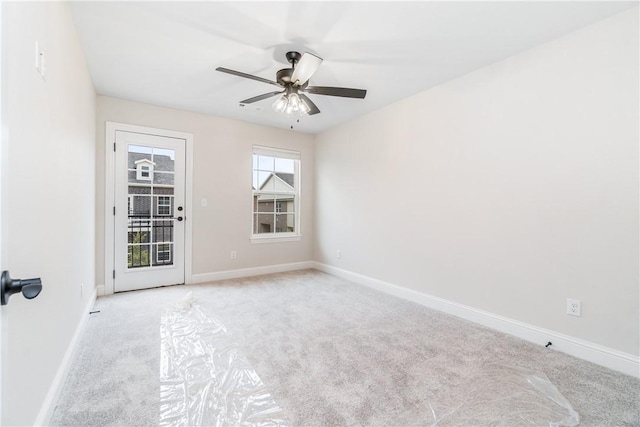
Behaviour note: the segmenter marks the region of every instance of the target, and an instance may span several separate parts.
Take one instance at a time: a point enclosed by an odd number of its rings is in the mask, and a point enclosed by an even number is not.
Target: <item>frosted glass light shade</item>
[[[277,112],[283,112],[287,109],[288,101],[287,96],[283,95],[277,99],[272,105],[273,109]]]

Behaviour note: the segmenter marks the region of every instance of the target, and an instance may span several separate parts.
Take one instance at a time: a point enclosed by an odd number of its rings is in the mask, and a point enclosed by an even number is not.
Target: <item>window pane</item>
[[[132,145],[128,145],[128,169],[132,170],[136,170],[136,163],[134,162],[145,159],[150,162],[152,161],[151,157],[152,149],[149,147],[145,147]]]
[[[277,172],[275,175],[279,178],[275,181],[275,191],[293,191],[295,186],[295,178],[294,174],[285,173],[281,172]]]
[[[274,160],[276,160],[272,157],[262,156],[258,156],[258,168],[259,170],[268,171],[274,171]]]
[[[294,160],[292,159],[275,158],[275,171],[278,172],[283,172],[293,174],[294,172]]]
[[[269,195],[261,194],[259,195],[255,195],[254,200],[254,212],[261,212],[268,213],[266,212],[274,213],[274,195]]]
[[[276,232],[295,232],[295,214],[276,214],[276,226],[275,228]]]
[[[173,244],[160,244],[154,245],[153,252],[153,265],[169,265],[173,264],[172,260],[173,250]]]
[[[141,176],[142,179],[137,179],[137,171],[135,170],[131,170],[133,171],[128,171],[128,182],[132,184],[146,184],[146,185],[150,184],[150,178],[146,177],[146,178]]]
[[[276,202],[275,206],[277,213],[281,213],[294,212],[294,195],[288,194],[275,194]]]
[[[258,185],[257,190],[271,191],[275,191],[275,181],[271,172],[267,172],[260,171],[258,174]]]
[[[156,195],[165,195],[172,196],[174,193],[174,189],[171,187],[154,187],[153,190],[153,194]]]
[[[129,216],[130,220],[133,218],[139,219],[144,218],[149,218],[151,214],[151,205],[152,201],[151,196],[138,194],[131,194],[132,191],[144,190],[137,187],[129,187],[130,194],[129,205]]]
[[[129,245],[128,250],[128,267],[131,268],[142,267],[146,267],[150,265],[150,245]]]
[[[173,234],[174,220],[153,220],[153,243],[164,243],[173,242]]]
[[[258,147],[252,157],[252,184],[253,190],[252,199],[253,219],[252,230],[255,235],[285,233],[297,233],[296,224],[296,203],[298,180],[296,173],[298,169],[299,159],[285,153],[280,157],[277,149],[271,150],[264,147]]]
[[[274,218],[274,214],[254,214],[254,234],[260,234],[271,233],[273,232]]]
[[[174,172],[174,165],[175,151],[170,149],[165,149],[153,148],[153,154],[154,170],[157,171]]]
[[[167,216],[172,215],[172,198],[169,196],[157,196],[156,199],[156,216]]]
[[[151,221],[135,220],[129,219],[128,236],[128,243],[132,244],[149,243],[151,235]]]
[[[154,184],[165,185],[173,185],[174,183],[174,174],[172,173],[154,172],[153,177],[153,182]]]

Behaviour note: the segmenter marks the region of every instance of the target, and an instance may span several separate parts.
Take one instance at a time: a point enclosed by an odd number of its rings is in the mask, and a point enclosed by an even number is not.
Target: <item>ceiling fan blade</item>
[[[310,109],[308,113],[306,114],[311,115],[317,114],[321,112],[314,102],[312,102],[310,98],[309,98],[305,95],[299,92],[299,96],[305,103]]]
[[[239,102],[242,104],[248,104],[263,100],[274,96],[280,94],[284,93],[284,91],[274,91],[276,92],[272,92],[257,96],[241,101]]]
[[[311,76],[315,73],[321,64],[323,60],[316,56],[307,52],[302,57],[298,63],[296,64],[291,78],[291,82],[298,86],[300,86],[307,82]]]
[[[322,95],[335,96],[351,98],[357,98],[361,99],[365,98],[367,92],[366,90],[349,88],[333,87],[309,86],[302,90],[308,93]]]
[[[249,74],[229,69],[221,67],[219,67],[215,70],[222,72],[249,79],[250,79],[274,85],[281,87],[281,85],[274,81],[273,81]]]

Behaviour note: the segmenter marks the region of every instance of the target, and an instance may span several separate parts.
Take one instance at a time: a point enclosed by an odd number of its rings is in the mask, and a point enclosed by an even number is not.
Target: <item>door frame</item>
[[[7,110],[8,98],[7,92],[8,86],[6,82],[7,78],[7,51],[6,46],[7,42],[6,29],[6,24],[3,9],[5,9],[4,2],[0,2],[0,270],[7,269],[6,264],[7,252],[5,248],[5,241],[2,237],[2,230],[4,226],[2,221],[3,199],[6,189],[6,172],[8,164],[7,154],[8,146],[8,112]],[[8,339],[7,335],[8,327],[8,314],[6,308],[0,310],[0,425],[3,424],[3,403],[5,394],[4,373],[8,367],[7,359],[8,351]]]
[[[185,140],[185,216],[184,265],[184,284],[192,284],[192,242],[193,196],[192,192],[193,184],[193,134],[189,133],[107,121],[106,125],[105,146],[105,181],[104,230],[104,263],[105,267],[104,276],[104,291],[98,295],[109,295],[115,293],[115,282],[113,276],[115,264],[115,216],[113,212],[115,204],[115,139],[116,131],[123,131],[181,139]]]

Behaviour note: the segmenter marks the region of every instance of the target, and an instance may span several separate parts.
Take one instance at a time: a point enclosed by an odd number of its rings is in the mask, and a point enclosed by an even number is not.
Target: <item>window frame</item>
[[[172,215],[172,197],[171,195],[167,195],[161,194],[163,195],[156,195],[156,216],[161,217],[167,217]],[[168,213],[160,213],[161,207],[163,208],[167,208]],[[167,204],[160,204],[161,198],[162,200],[167,199],[169,203]]]
[[[300,204],[301,194],[300,188],[301,178],[301,157],[300,152],[291,150],[254,145],[252,152],[252,166],[251,171],[252,175],[251,194],[251,219],[250,223],[251,229],[250,234],[252,243],[267,243],[297,241],[302,237],[300,226],[301,222]],[[273,224],[273,231],[268,233],[255,233],[255,215],[260,213],[257,209],[254,202],[256,194],[283,194],[283,191],[264,191],[253,189],[253,172],[261,169],[254,169],[253,163],[253,159],[255,155],[294,160],[294,191],[285,194],[292,194],[294,201],[294,231],[276,232],[276,223]],[[276,200],[273,213],[274,218],[281,213],[276,213]]]
[[[152,181],[153,162],[149,161],[146,159],[141,159],[135,163],[136,169],[136,180],[141,181]]]
[[[173,262],[171,248],[172,243],[158,243],[156,244],[155,253],[155,265],[168,265],[173,264]],[[160,256],[161,252],[163,254],[168,254],[168,256],[167,260],[160,260]],[[166,246],[167,248],[168,249],[160,251],[160,246]]]

